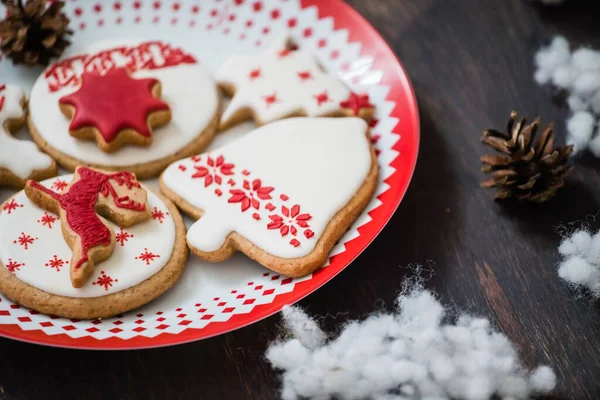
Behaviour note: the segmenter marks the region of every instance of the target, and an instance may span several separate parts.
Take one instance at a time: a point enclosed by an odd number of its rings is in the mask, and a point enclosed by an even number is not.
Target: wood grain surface
[[[517,344],[525,364],[530,367],[540,363],[551,365],[558,374],[557,399],[599,399],[600,391],[600,305],[578,299],[557,276],[558,224],[583,219],[600,211],[600,161],[587,156],[576,161],[576,170],[568,184],[552,202],[539,207],[511,203],[501,206],[492,201],[492,193],[479,188],[479,156],[488,151],[479,141],[482,128],[503,127],[512,108],[524,115],[542,114],[545,121],[556,120],[560,138],[564,141],[564,120],[569,111],[550,89],[539,88],[533,81],[533,53],[556,33],[565,34],[570,41],[600,47],[600,2],[568,0],[565,6],[548,8],[526,0],[349,0],[350,4],[377,28],[398,54],[411,77],[418,98],[422,125],[420,154],[414,179],[397,213],[374,243],[343,273],[299,304],[311,313],[320,315],[329,329],[350,318],[360,318],[377,309],[391,310],[408,263],[434,261],[435,274],[427,283],[447,305],[488,317]],[[268,344],[280,334],[278,315],[243,329],[204,341],[162,349],[121,352],[78,351],[50,348],[0,339],[0,399],[277,399],[280,380],[262,356]]]

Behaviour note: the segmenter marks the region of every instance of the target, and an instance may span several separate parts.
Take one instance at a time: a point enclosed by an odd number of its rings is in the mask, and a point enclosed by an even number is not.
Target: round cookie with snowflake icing
[[[359,118],[289,118],[260,127],[232,143],[214,151],[175,162],[160,177],[161,190],[185,212],[198,219],[188,230],[187,242],[193,252],[208,261],[221,261],[227,259],[236,251],[240,251],[273,271],[292,277],[303,276],[323,266],[332,248],[359,215],[372,197],[376,187],[379,170],[375,153],[369,140],[367,123]]]
[[[139,184],[132,173],[124,172],[108,172],[80,166],[73,175],[59,177],[41,182],[28,181],[25,191],[21,191],[0,206],[0,290],[4,295],[18,303],[42,313],[76,319],[105,318],[142,306],[160,295],[176,283],[183,271],[188,252],[185,242],[185,226],[176,208],[170,201]]]
[[[315,57],[311,54],[299,48],[286,36],[282,36],[269,47],[263,54],[253,55],[235,55],[226,60],[217,73],[217,82],[232,98],[221,117],[219,129],[224,130],[244,120],[253,118],[259,126],[283,118],[297,116],[319,117],[348,116],[356,116],[367,119],[373,118],[374,105],[370,103],[368,94],[355,94],[337,77],[323,71]]]
[[[4,185],[19,188],[23,187],[27,179],[45,179],[56,175],[57,170],[55,162],[47,154],[41,153],[33,141],[19,140],[11,136],[11,133],[23,127],[25,123],[25,95],[19,88],[13,85],[0,83],[0,186]]]
[[[45,70],[36,81],[30,95],[28,124],[34,139],[42,149],[56,159],[64,167],[73,171],[79,164],[113,171],[126,170],[134,172],[140,178],[154,177],[173,161],[202,151],[212,140],[217,129],[220,103],[217,86],[210,73],[194,55],[175,45],[159,41],[115,42],[98,42],[66,56]]]

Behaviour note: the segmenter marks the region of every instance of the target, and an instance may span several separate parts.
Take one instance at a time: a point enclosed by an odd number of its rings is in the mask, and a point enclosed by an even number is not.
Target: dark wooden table
[[[374,243],[342,274],[299,304],[315,315],[347,313],[325,319],[326,326],[334,326],[347,318],[361,318],[376,309],[391,309],[408,263],[435,261],[435,275],[427,285],[438,292],[443,302],[489,318],[518,345],[526,366],[542,363],[553,366],[558,376],[557,398],[600,399],[600,306],[588,301],[579,301],[557,275],[557,224],[581,219],[600,210],[600,162],[589,157],[576,161],[576,171],[566,188],[551,203],[537,207],[513,204],[500,206],[491,201],[492,193],[480,189],[479,155],[486,151],[479,142],[480,130],[489,127],[503,127],[512,108],[527,116],[541,113],[546,120],[555,119],[562,139],[568,110],[533,82],[533,53],[555,33],[562,33],[575,43],[587,43],[600,48],[600,2],[569,0],[567,5],[556,8],[536,6],[528,0],[351,0],[351,4],[380,31],[401,58],[411,78],[418,97],[422,126],[419,160],[413,181],[397,213]],[[279,379],[262,356],[269,342],[278,336],[278,315],[241,330],[201,342],[154,350],[119,352],[68,351],[0,339],[0,399],[165,399],[269,399],[278,397]]]

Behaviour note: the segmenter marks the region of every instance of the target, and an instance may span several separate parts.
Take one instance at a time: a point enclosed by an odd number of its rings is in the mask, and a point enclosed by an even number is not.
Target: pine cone
[[[498,187],[495,199],[501,199],[513,197],[517,199],[541,203],[546,201],[556,194],[559,188],[563,186],[565,177],[574,167],[567,165],[569,156],[573,151],[573,145],[554,148],[555,139],[552,124],[549,124],[535,143],[534,141],[540,122],[539,116],[533,122],[527,125],[525,119],[519,119],[517,113],[513,111],[507,127],[507,133],[491,129],[484,131],[482,142],[492,147],[503,154],[481,156],[482,172],[492,173],[492,178],[481,183],[483,188]]]
[[[24,6],[22,0],[0,0],[7,7],[7,17],[0,22],[0,50],[16,64],[24,64],[30,66],[38,64],[46,66],[52,58],[61,56],[65,49],[70,43],[66,38],[74,32],[68,29],[69,19],[62,11],[64,1],[56,1],[48,5],[46,0],[28,0]]]

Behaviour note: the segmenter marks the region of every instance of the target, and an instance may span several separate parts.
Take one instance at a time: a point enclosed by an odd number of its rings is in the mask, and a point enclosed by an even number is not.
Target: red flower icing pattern
[[[114,279],[111,277],[105,274],[105,271],[101,271],[101,275],[99,276],[98,277],[96,281],[91,284],[96,285],[102,286],[106,289],[104,290],[107,291],[109,287],[112,287],[114,283],[118,282],[118,279]]]
[[[227,184],[232,187],[229,191],[228,203],[239,205],[240,213],[247,213],[248,217],[256,221],[262,221],[265,216],[253,210],[261,210],[261,205],[271,213],[265,227],[269,230],[278,230],[281,237],[291,237],[289,244],[294,247],[302,245],[301,240],[314,238],[315,234],[310,228],[309,222],[312,218],[311,214],[301,211],[301,205],[290,202],[293,206],[282,205],[291,198],[283,192],[276,193],[276,188],[272,186],[266,186],[261,179],[245,179],[252,176],[252,172],[239,166],[239,170],[234,170],[235,166],[232,162],[227,164],[223,155],[216,157],[210,154],[202,157],[206,163],[202,165],[194,165],[195,172],[189,176],[192,180],[200,178],[205,179],[202,187],[206,188],[214,183],[218,185]],[[158,256],[146,251],[136,258],[148,263]],[[213,192],[216,197],[220,197],[224,194],[220,187],[207,189]],[[190,157],[191,162],[198,162],[200,157]],[[279,208],[281,213],[272,213]],[[224,177],[230,177],[224,182]],[[157,213],[155,209],[153,216]]]
[[[253,80],[260,77],[261,75],[261,70],[259,69],[255,69],[251,71],[249,75],[250,80]]]
[[[252,206],[256,210],[260,209],[260,200],[267,200],[271,199],[270,193],[275,189],[272,187],[263,187],[260,179],[255,179],[250,186],[250,181],[244,180],[243,183],[243,190],[239,189],[234,189],[230,190],[231,196],[228,200],[229,203],[241,203],[241,209],[243,213]]]
[[[15,271],[20,271],[20,267],[25,266],[25,264],[16,262],[9,258],[8,262],[6,265],[7,270],[12,273],[13,273],[14,275]]]
[[[264,99],[267,106],[268,107],[275,103],[279,101],[277,98],[276,92],[271,95],[263,96]]]
[[[197,172],[192,175],[192,178],[204,178],[204,186],[208,187],[214,182],[220,186],[222,182],[222,176],[228,176],[233,175],[234,164],[229,163],[225,163],[224,157],[222,155],[217,157],[216,162],[211,156],[207,157],[206,165],[202,166],[194,166]]]
[[[52,229],[52,224],[56,222],[58,218],[57,218],[52,215],[51,215],[46,212],[44,212],[44,214],[37,222],[42,224],[44,226],[48,226],[48,228]]]
[[[23,206],[22,204],[18,204],[14,199],[12,199],[4,205],[3,210],[4,211],[8,214],[12,214],[10,213],[20,207],[21,209]]]
[[[300,214],[300,206],[296,204],[290,210],[287,206],[282,206],[281,209],[283,216],[276,214],[270,215],[271,222],[267,226],[268,229],[279,229],[282,237],[283,237],[290,233],[294,236],[296,236],[298,231],[297,226],[301,228],[309,228],[308,221],[313,217],[309,214]]]
[[[329,101],[328,93],[325,91],[323,92],[318,94],[314,96],[314,97],[317,102],[318,106],[320,106],[324,103]]]
[[[115,235],[116,239],[116,242],[120,244],[122,246],[124,246],[124,243],[128,241],[129,239],[134,237],[134,235],[127,232],[120,228],[120,231]]]
[[[169,215],[169,213],[167,211],[166,213],[156,207],[154,207],[152,213],[152,218],[153,220],[157,220],[162,224],[167,215]]]
[[[305,81],[309,79],[313,78],[311,72],[309,71],[301,71],[297,73],[297,74],[301,81]]]
[[[53,259],[48,260],[48,262],[44,264],[47,268],[48,267],[55,269],[58,272],[60,272],[60,268],[69,263],[69,261],[66,261],[58,258],[57,255],[53,255]]]
[[[134,258],[144,261],[147,264],[145,265],[150,265],[151,262],[154,261],[155,258],[159,258],[161,256],[150,252],[148,252],[147,248],[145,248],[143,253],[140,254],[140,256]]]
[[[17,238],[19,239],[14,240],[13,243],[18,244],[24,247],[25,250],[27,250],[29,245],[34,243],[33,242],[38,238],[34,238],[22,232],[20,237]]]

